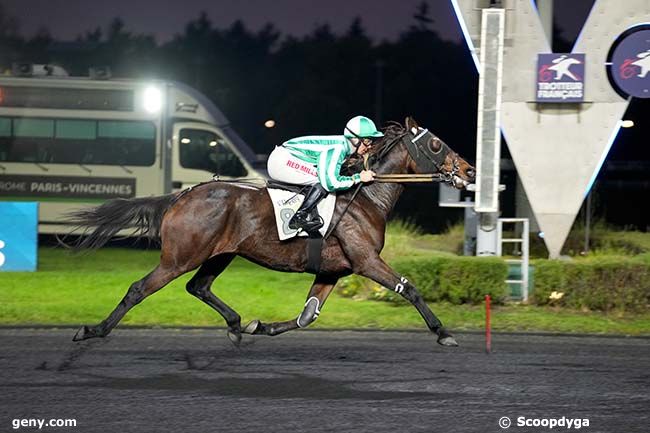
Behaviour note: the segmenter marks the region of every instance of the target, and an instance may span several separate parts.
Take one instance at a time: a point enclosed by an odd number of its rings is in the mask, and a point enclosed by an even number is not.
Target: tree
[[[413,16],[416,22],[414,28],[420,31],[425,31],[430,30],[431,25],[435,22],[433,19],[429,17],[429,4],[425,1],[421,1],[423,2],[419,3]]]
[[[53,41],[48,29],[44,27],[40,27],[35,35],[35,36],[26,41],[23,47],[23,54],[26,61],[28,61],[39,64],[49,64],[51,61],[51,55],[49,48]]]
[[[0,4],[0,68],[5,69],[11,68],[13,62],[22,60],[24,44],[24,39],[18,35],[18,30],[19,26],[17,20],[7,14],[2,4]]]

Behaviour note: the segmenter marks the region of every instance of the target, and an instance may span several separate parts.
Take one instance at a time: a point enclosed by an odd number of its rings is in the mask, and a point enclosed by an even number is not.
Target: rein
[[[331,234],[337,226],[347,211],[349,207],[355,199],[360,190],[363,185],[362,183],[359,183],[356,188],[352,196],[344,208],[339,217],[334,224],[331,224],[328,230],[324,236],[323,235],[323,240],[326,240]]]
[[[437,173],[435,174],[393,174],[375,175],[374,181],[381,183],[421,183],[446,182],[445,177]]]
[[[418,183],[441,182],[449,182],[454,173],[446,175],[441,173],[419,174],[407,174],[393,173],[391,174],[383,174],[375,175],[373,182],[384,183]],[[338,219],[333,223],[323,237],[324,240],[328,238],[338,225],[363,186],[363,183],[359,183],[350,199],[346,204]],[[403,133],[394,138],[391,142],[383,147],[376,156],[379,161],[388,154],[397,143],[404,139],[409,134]],[[362,157],[364,158],[363,165],[365,170],[370,170],[369,156],[371,156],[367,154]],[[425,129],[421,134],[411,141],[414,145],[428,130]],[[436,167],[439,165],[435,161]]]
[[[447,175],[441,173],[415,174],[390,173],[388,174],[376,174],[374,178],[374,182],[383,183],[418,183],[449,182],[455,173]],[[407,136],[407,132],[396,137],[378,153],[377,159],[382,159],[393,147]],[[369,163],[369,156],[367,153],[364,157],[364,170],[370,170]],[[414,144],[424,135],[429,131],[425,129],[411,141]],[[434,162],[437,167],[439,165]]]

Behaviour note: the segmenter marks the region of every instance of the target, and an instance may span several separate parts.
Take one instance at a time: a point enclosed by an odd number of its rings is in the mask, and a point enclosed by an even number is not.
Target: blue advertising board
[[[35,271],[37,266],[38,220],[38,202],[0,202],[0,271]]]
[[[538,62],[536,82],[536,102],[573,103],[578,103],[584,101],[585,54],[579,53],[554,53],[550,54],[538,54]]]
[[[620,41],[613,52],[611,60],[611,75],[617,87],[626,95],[641,98],[650,98],[650,28],[646,27],[640,27],[639,30],[631,32]]]

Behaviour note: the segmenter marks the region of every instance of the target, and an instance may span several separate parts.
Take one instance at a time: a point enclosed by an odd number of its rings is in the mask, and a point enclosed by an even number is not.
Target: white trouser
[[[267,165],[269,176],[273,179],[280,181],[298,185],[311,185],[319,182],[317,175],[316,167],[295,157],[285,148],[281,146],[277,146],[271,153],[268,158]]]

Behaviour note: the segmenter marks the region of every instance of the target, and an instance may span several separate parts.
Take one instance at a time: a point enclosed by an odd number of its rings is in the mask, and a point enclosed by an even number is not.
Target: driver
[[[347,122],[343,135],[319,136],[304,136],[291,139],[276,147],[269,156],[267,164],[269,176],[273,179],[287,183],[311,186],[302,204],[287,225],[293,230],[300,230],[310,233],[315,232],[323,226],[323,221],[314,211],[319,201],[330,192],[346,190],[359,183],[373,181],[375,173],[369,170],[364,170],[351,176],[340,175],[341,166],[348,157],[355,153],[363,155],[369,151],[375,139],[383,136],[372,120],[364,116],[355,116]]]

